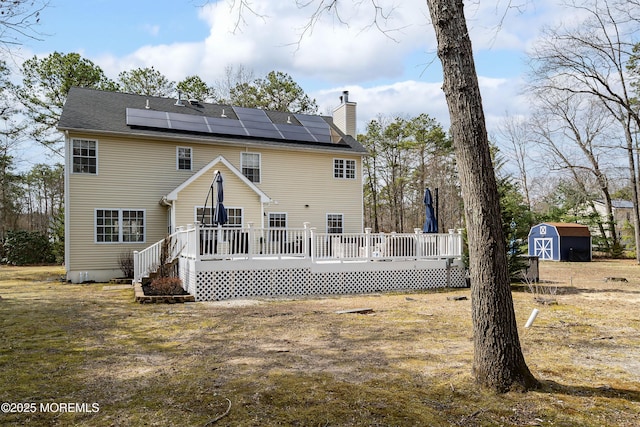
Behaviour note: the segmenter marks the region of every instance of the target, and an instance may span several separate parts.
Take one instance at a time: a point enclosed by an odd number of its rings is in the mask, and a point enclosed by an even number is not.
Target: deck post
[[[421,239],[422,229],[418,228],[414,228],[414,232],[416,236],[416,252],[415,250],[416,259],[420,259],[423,257],[422,250],[422,243]]]
[[[449,229],[448,243],[447,256],[452,256],[455,252],[455,245],[456,241],[454,240],[455,236],[454,237],[455,230],[453,229]]]
[[[196,262],[197,261],[201,261],[202,250],[204,241],[203,243],[202,238],[203,240],[202,232],[200,228],[200,224],[198,220],[194,224],[194,243],[195,249],[194,253]]]
[[[254,226],[253,228],[254,223],[250,220],[247,224],[248,228],[248,238],[247,255],[247,259],[252,261],[254,252],[255,233]]]
[[[315,240],[316,238],[315,234],[316,228],[312,226],[309,230],[310,236],[310,242],[311,246],[310,251],[311,261],[315,263],[316,257],[316,244]]]
[[[310,222],[304,222],[303,225],[304,229],[303,242],[303,258],[305,258],[306,259],[309,255],[310,233]]]
[[[365,229],[365,255],[367,262],[371,261],[372,254],[371,251],[371,234],[372,228],[368,227],[366,228]]]

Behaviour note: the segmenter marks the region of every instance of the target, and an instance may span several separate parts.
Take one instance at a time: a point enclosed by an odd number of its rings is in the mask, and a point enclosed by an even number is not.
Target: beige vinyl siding
[[[263,182],[259,187],[278,203],[273,203],[265,207],[265,212],[286,212],[289,227],[302,227],[304,222],[309,222],[321,232],[326,230],[326,213],[343,213],[345,232],[362,232],[362,198],[361,160],[359,156],[352,156],[330,153],[306,153],[279,151],[273,151],[262,151]],[[352,159],[356,161],[356,179],[334,179],[333,174],[333,158]]]
[[[182,226],[194,223],[195,207],[204,205],[214,177],[214,170],[220,170],[223,177],[224,201],[224,206],[243,208],[243,226],[247,226],[249,222],[253,222],[254,226],[261,227],[261,205],[259,195],[249,188],[234,174],[223,165],[219,164],[208,173],[206,173],[178,194],[178,199],[175,204],[176,208],[176,225]],[[211,206],[212,201],[210,196],[207,206]],[[216,188],[214,185],[214,198],[213,202],[215,203],[215,196]]]
[[[247,151],[261,154],[261,183],[255,184],[274,201],[264,206],[264,216],[259,196],[222,164],[214,166],[224,174],[225,206],[243,208],[244,226],[251,220],[257,228],[267,224],[268,212],[286,212],[289,227],[302,227],[305,221],[322,232],[326,230],[326,213],[340,213],[344,215],[345,232],[362,232],[362,184],[360,156],[304,150],[297,151],[245,145],[240,141],[235,145],[221,145],[105,137],[97,137],[81,133],[69,135],[69,145],[73,138],[98,140],[98,175],[69,173],[67,221],[69,241],[67,271],[106,270],[119,269],[118,257],[121,253],[142,249],[164,238],[167,232],[167,207],[161,205],[160,200],[217,157],[222,156],[240,171],[240,152]],[[145,209],[145,243],[95,243],[95,209]],[[194,206],[203,206],[213,178],[213,169],[179,193],[176,203],[176,227],[194,223]],[[333,178],[333,158],[356,159],[356,180]],[[192,147],[193,171],[176,170],[176,146]]]
[[[198,163],[197,171],[218,155],[222,155],[240,171],[240,152],[261,153],[261,182],[255,184],[273,200],[263,208],[267,218],[262,222],[258,196],[222,165],[213,167],[220,169],[224,180],[225,206],[244,207],[244,222],[253,221],[255,227],[267,226],[268,212],[287,212],[288,227],[301,228],[306,221],[319,230],[325,232],[327,213],[344,213],[345,232],[361,232],[363,215],[362,194],[361,156],[305,151],[288,151],[275,149],[239,148],[232,150],[222,150],[216,146],[203,145],[194,148],[194,157]],[[176,225],[184,225],[193,223],[193,206],[202,206],[213,179],[213,169],[179,194],[176,204]],[[333,177],[333,162],[335,158],[356,160],[356,179],[337,179]]]
[[[167,234],[167,223],[166,208],[159,205],[160,196],[188,177],[192,172],[175,170],[175,144],[139,142],[129,140],[108,138],[98,138],[98,175],[70,174],[68,200],[70,208],[68,214],[70,257],[67,268],[71,270],[80,270],[111,269],[118,268],[118,256],[122,253],[135,250],[140,250],[161,239]],[[145,243],[95,243],[95,209],[145,209]]]

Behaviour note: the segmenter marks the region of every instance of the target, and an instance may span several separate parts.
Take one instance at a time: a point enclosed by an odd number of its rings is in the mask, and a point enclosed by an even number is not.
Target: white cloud
[[[350,90],[351,100],[358,102],[358,131],[364,131],[366,123],[380,114],[414,116],[425,112],[448,128],[448,112],[441,87],[439,62],[435,56],[435,42],[425,2],[421,0],[408,0],[396,7],[388,21],[379,21],[389,32],[387,36],[371,25],[373,21],[369,2],[346,2],[339,11],[341,20],[330,14],[324,14],[305,35],[301,34],[313,11],[310,7],[300,9],[287,2],[264,1],[252,3],[253,13],[245,9],[241,15],[226,2],[211,2],[199,10],[198,17],[209,26],[209,33],[205,39],[193,42],[143,46],[123,57],[107,55],[95,60],[110,77],[116,77],[119,72],[133,68],[153,66],[172,80],[177,81],[195,73],[211,83],[223,77],[225,68],[230,65],[243,65],[260,77],[272,69],[287,72],[319,103],[321,112],[326,113],[338,105],[338,98],[343,90]],[[553,15],[548,0],[541,0],[535,4],[527,3],[527,9],[506,11],[506,4],[472,3],[466,7],[476,55],[488,55],[505,50],[522,51],[535,37],[542,22],[549,22]],[[488,128],[495,127],[506,111],[516,115],[526,110],[526,103],[518,93],[519,81],[481,77],[480,82]],[[419,73],[431,61],[428,79]]]
[[[404,71],[404,58],[416,49],[433,50],[433,36],[425,24],[426,17],[419,11],[424,8],[422,2],[412,0],[411,5],[399,7],[394,11],[391,19],[384,23],[389,31],[388,36],[374,28],[369,28],[374,20],[369,3],[363,3],[358,6],[340,10],[342,22],[327,14],[315,23],[313,29],[302,35],[305,26],[310,20],[311,8],[297,8],[289,3],[277,2],[260,2],[255,4],[254,13],[244,10],[241,17],[224,2],[210,3],[201,9],[199,17],[209,25],[210,32],[207,38],[199,42],[168,44],[142,47],[121,59],[122,66],[116,67],[121,71],[131,66],[154,66],[172,79],[179,79],[183,69],[189,69],[207,80],[212,81],[222,77],[226,66],[241,64],[256,71],[258,75],[274,70],[296,73],[334,83],[352,83],[384,78],[400,78]]]
[[[343,90],[349,90],[349,100],[357,103],[357,129],[359,133],[365,132],[367,123],[381,115],[393,118],[397,116],[406,117],[414,117],[420,114],[424,113],[437,120],[447,130],[450,122],[448,110],[441,82],[424,82],[409,80],[386,85],[373,86],[369,88],[356,85],[341,86],[310,93],[318,102],[320,114],[329,114],[340,104],[339,98]],[[511,115],[520,114],[527,111],[528,104],[524,96],[519,93],[519,81],[479,77],[479,82],[482,95],[486,121],[489,134],[493,133],[501,123],[507,111]]]
[[[328,114],[340,104],[339,97],[344,89],[349,91],[349,100],[357,103],[357,131],[361,133],[365,132],[367,123],[380,115],[392,118],[397,116],[406,117],[412,117],[425,113],[434,118],[446,128],[449,121],[444,95],[441,89],[441,83],[429,83],[410,80],[367,88],[361,86],[353,85],[322,90],[310,94],[318,101],[320,114]]]

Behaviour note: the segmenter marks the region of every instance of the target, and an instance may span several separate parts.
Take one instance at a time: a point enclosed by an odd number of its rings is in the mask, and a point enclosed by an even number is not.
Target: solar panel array
[[[202,116],[198,115],[129,108],[126,109],[126,124],[130,126],[165,129],[208,134],[226,135],[307,142],[331,143],[331,134],[329,124],[319,116],[312,116],[301,114],[292,114],[301,125],[274,123],[263,110],[238,107],[231,107],[238,119],[221,117]]]

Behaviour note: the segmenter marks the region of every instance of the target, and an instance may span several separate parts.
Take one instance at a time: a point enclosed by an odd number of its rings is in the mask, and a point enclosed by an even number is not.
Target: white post
[[[365,228],[365,256],[367,260],[367,261],[371,261],[372,256],[371,245],[371,233],[372,229],[370,227],[366,227],[368,228]]]
[[[250,222],[247,223],[248,229],[248,245],[247,249],[248,257],[249,260],[253,259],[254,246],[255,232],[253,227],[254,223],[250,221]]]
[[[539,310],[534,308],[526,324],[525,323],[525,328],[529,328],[532,325],[536,318],[539,312]]]
[[[422,258],[422,240],[424,239],[421,239],[422,233],[422,229],[418,228],[414,228],[414,232],[416,236],[416,250],[415,255],[417,260],[418,259]]]
[[[309,247],[310,241],[309,243],[310,235],[310,222],[304,222],[303,225],[304,229],[303,240],[303,258],[307,259],[309,251]]]
[[[455,230],[453,229],[449,229],[448,232],[449,232],[447,250],[447,256],[453,256],[455,252],[455,245],[454,238]]]
[[[203,239],[202,232],[200,228],[200,224],[197,220],[194,225],[194,237],[195,261],[200,261],[201,260],[203,245],[204,244]]]
[[[315,233],[316,229],[315,227],[311,227],[309,231],[310,232],[310,236],[311,252],[310,250],[311,256],[311,261],[315,263],[316,253],[316,237]]]

